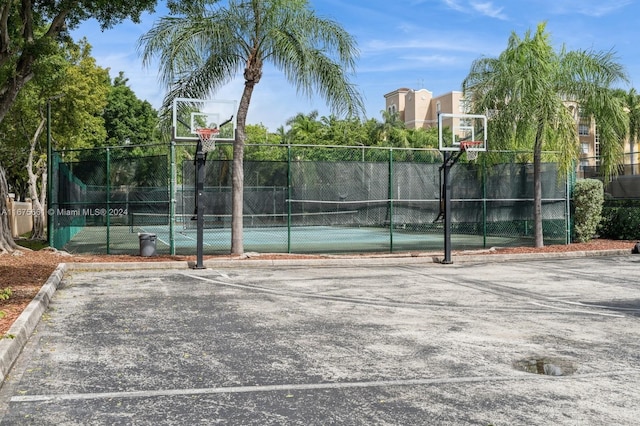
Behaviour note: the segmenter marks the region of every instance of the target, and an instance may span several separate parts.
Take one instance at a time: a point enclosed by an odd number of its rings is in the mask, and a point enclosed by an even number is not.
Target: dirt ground
[[[67,253],[48,250],[33,251],[25,249],[13,253],[0,255],[0,293],[8,287],[11,291],[11,295],[8,300],[0,300],[0,336],[4,335],[9,329],[15,320],[38,292],[59,263],[85,262],[138,262],[183,261],[195,261],[195,256],[167,256],[145,257],[130,255],[71,255]],[[521,253],[560,252],[617,249],[628,249],[630,252],[636,242],[629,241],[605,240],[598,239],[585,243],[576,243],[568,245],[551,245],[540,248],[527,247],[501,248],[481,251],[485,253],[502,254]],[[240,260],[262,259],[277,258],[281,259],[304,258],[322,258],[322,255],[271,254],[261,254],[257,256],[234,257]],[[224,258],[229,260],[232,256],[208,256],[204,259]],[[454,251],[453,254],[462,254],[471,252],[464,252],[458,253]]]

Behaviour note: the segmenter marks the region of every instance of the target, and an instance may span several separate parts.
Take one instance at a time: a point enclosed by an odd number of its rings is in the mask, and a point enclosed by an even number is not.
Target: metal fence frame
[[[439,168],[441,161],[440,152],[434,149],[420,149],[360,146],[294,145],[260,145],[246,145],[247,151],[265,149],[278,151],[287,168],[286,197],[287,246],[285,252],[293,252],[291,228],[295,226],[292,205],[295,201],[291,179],[293,165],[297,162],[336,162],[336,152],[344,153],[340,162],[347,164],[381,164],[388,172],[388,195],[377,200],[386,204],[391,214],[388,221],[389,243],[384,251],[394,252],[394,234],[402,224],[395,223],[394,208],[407,203],[430,205],[432,210],[439,202],[439,196],[433,194],[419,199],[406,199],[394,193],[394,174],[401,164],[421,164]],[[179,171],[176,155],[176,143],[162,146],[166,161],[168,197],[146,211],[167,211],[169,230],[169,240],[166,254],[195,254],[195,242],[192,250],[176,247],[176,218],[188,213],[179,203],[180,187],[184,180]],[[518,205],[520,209],[527,209],[534,203],[531,196],[496,198],[487,193],[487,180],[482,177],[482,188],[479,196],[469,197],[463,196],[453,198],[454,206],[475,205],[482,210],[482,219],[469,231],[460,225],[458,231],[465,233],[479,232],[483,238],[479,248],[487,248],[488,237],[497,230],[487,214],[492,204]],[[554,206],[554,212],[546,214],[545,219],[554,229],[554,243],[569,243],[571,232],[570,192],[573,175],[558,180],[557,170],[550,166],[549,171],[562,196],[543,196],[543,214],[547,206]],[[101,252],[98,244],[87,245],[88,251],[108,254],[121,253],[138,254],[138,247],[118,248],[111,236],[114,227],[126,225],[133,229],[131,212],[127,211],[127,218],[124,223],[121,217],[112,215],[123,205],[112,200],[114,190],[106,184],[106,195],[101,206],[93,201],[90,208],[103,209],[107,214],[102,218],[89,218],[95,222],[89,226],[104,227],[104,248]],[[65,167],[65,162],[59,158],[52,162],[58,169],[53,173],[50,209],[53,229],[49,244],[59,249],[67,249],[82,225],[86,226],[86,218],[82,218],[82,224],[75,228],[61,227],[61,217],[69,205],[60,202],[60,195],[64,190],[59,167]],[[104,159],[106,182],[110,182],[112,173],[110,152],[131,147],[111,147],[107,148],[95,148],[96,157]],[[499,152],[493,151],[493,155],[503,156],[506,164],[520,164],[514,161],[521,153],[503,151]],[[245,194],[260,187],[259,177],[252,183],[252,177],[245,174]],[[482,176],[486,176],[488,166],[481,155],[476,165]],[[206,254],[230,252],[229,241]],[[429,224],[425,222],[422,231],[438,233],[437,224]],[[511,231],[519,234],[531,232],[525,219],[524,228]],[[209,155],[208,164],[226,160],[217,158],[213,153]],[[273,190],[273,187],[262,185],[263,190]],[[245,232],[251,232],[251,227],[245,224]],[[230,192],[230,185],[225,185],[223,190]],[[251,163],[251,154],[245,163]],[[526,240],[530,236],[520,235]],[[87,200],[79,200],[80,205]]]

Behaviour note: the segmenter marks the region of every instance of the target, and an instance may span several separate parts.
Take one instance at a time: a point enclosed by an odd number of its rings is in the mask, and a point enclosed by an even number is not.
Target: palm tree
[[[638,138],[640,135],[640,96],[633,87],[626,95],[625,103],[628,110],[629,122],[628,134],[630,147],[630,152],[631,174],[636,175],[635,167],[636,161],[636,150]]]
[[[578,139],[575,120],[568,107],[568,103],[576,103],[585,115],[593,117],[596,121],[604,155],[602,159],[606,175],[616,174],[617,159],[614,154],[620,145],[624,136],[625,116],[620,102],[610,95],[610,88],[615,82],[627,80],[622,66],[616,62],[614,52],[568,51],[563,48],[557,53],[552,47],[542,22],[533,36],[529,30],[521,40],[514,32],[509,39],[507,47],[497,58],[482,57],[473,62],[470,72],[463,82],[463,91],[472,101],[472,108],[479,113],[493,112],[489,125],[489,137],[492,147],[520,146],[533,148],[534,172],[534,213],[535,247],[543,247],[542,214],[541,162],[543,149],[560,150],[560,167],[563,172],[569,172],[578,156]]]
[[[358,53],[355,40],[337,22],[317,16],[307,0],[232,0],[207,6],[202,4],[212,2],[181,2],[175,9],[175,14],[159,20],[150,31],[140,39],[144,64],[148,65],[155,56],[160,57],[160,74],[169,91],[165,99],[166,106],[176,97],[208,97],[242,71],[244,79],[244,89],[240,99],[237,115],[237,129],[233,149],[232,206],[232,224],[231,253],[243,254],[243,162],[246,118],[254,88],[261,80],[265,63],[270,63],[283,74],[300,92],[310,96],[317,91],[337,114],[358,115],[364,111],[361,96],[349,79],[354,70]]]
[[[291,127],[289,133],[292,140],[299,144],[312,144],[317,141],[319,135],[319,131],[322,125],[318,119],[319,113],[315,110],[308,114],[299,113],[286,121],[286,125]]]
[[[378,140],[390,146],[407,147],[409,143],[407,138],[407,134],[405,124],[400,118],[399,112],[391,112],[384,110],[381,111],[383,121],[378,126]]]

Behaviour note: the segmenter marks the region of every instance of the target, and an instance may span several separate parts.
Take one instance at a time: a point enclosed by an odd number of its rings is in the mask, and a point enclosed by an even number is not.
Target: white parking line
[[[528,373],[506,376],[476,376],[445,378],[433,378],[390,380],[355,382],[322,383],[267,385],[181,389],[90,393],[57,394],[51,395],[23,395],[11,397],[11,402],[22,403],[56,401],[103,399],[118,398],[135,398],[194,395],[233,394],[264,392],[288,392],[306,390],[320,390],[404,386],[428,386],[465,383],[477,383],[519,381],[556,380],[581,380],[596,377],[640,375],[640,370],[631,370],[627,371],[617,371],[567,376],[552,376]]]

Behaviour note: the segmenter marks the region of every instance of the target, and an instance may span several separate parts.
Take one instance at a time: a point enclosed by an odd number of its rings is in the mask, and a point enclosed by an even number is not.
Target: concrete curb
[[[14,363],[20,354],[48,306],[65,273],[72,271],[110,271],[176,269],[189,269],[194,262],[171,261],[169,262],[119,262],[91,263],[61,263],[51,275],[36,296],[14,323],[7,333],[7,337],[0,339],[0,384],[4,381]],[[252,258],[246,258],[204,261],[204,266],[209,269],[213,268],[283,266],[341,266],[375,264],[415,264],[441,266],[442,256],[425,253],[394,256],[331,256],[320,259],[259,259],[259,254]],[[586,251],[504,255],[496,254],[461,254],[452,256],[453,263],[481,263],[541,260],[552,258],[561,258],[565,259],[604,256],[612,256],[631,255],[630,250],[600,250],[596,251]]]
[[[208,259],[203,262],[204,268],[223,268],[244,267],[242,268],[273,266],[342,266],[372,264],[382,265],[395,264],[441,264],[444,255],[438,253],[413,253],[415,254],[392,255],[348,256],[329,256],[322,258],[302,259],[261,259],[259,254],[254,256],[234,259]],[[591,257],[632,255],[629,249],[614,249],[612,250],[598,250],[563,252],[510,254],[476,254],[472,253],[451,255],[453,263],[486,263],[497,262],[543,260],[552,258],[556,259],[560,258],[565,259]],[[67,263],[67,271],[94,271],[178,269],[191,269],[195,262],[179,261],[170,261],[166,262],[110,262],[88,263]]]
[[[615,249],[611,250],[597,250],[581,251],[559,252],[537,253],[509,254],[485,254],[463,255],[452,256],[453,263],[487,263],[496,262],[519,261],[528,261],[550,259],[565,259],[591,257],[612,256],[618,256],[631,255],[631,250],[625,249]],[[441,262],[442,256],[434,257],[434,262]]]
[[[16,360],[39,322],[42,315],[47,308],[51,299],[64,275],[67,268],[66,264],[60,263],[31,302],[27,306],[20,316],[16,320],[6,334],[0,341],[0,383],[4,381]]]

